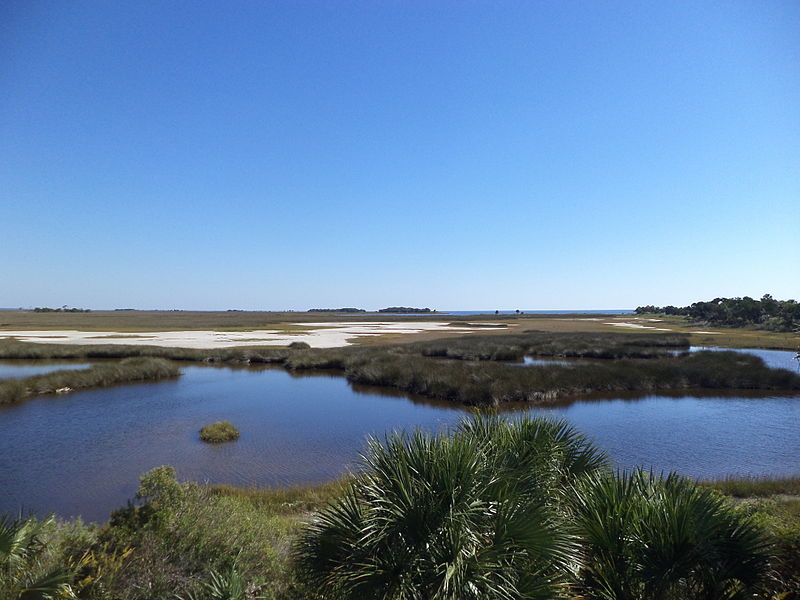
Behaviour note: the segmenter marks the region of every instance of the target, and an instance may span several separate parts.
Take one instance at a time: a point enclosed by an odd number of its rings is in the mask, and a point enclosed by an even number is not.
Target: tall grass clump
[[[699,481],[701,485],[717,490],[726,495],[741,498],[749,498],[766,497],[778,495],[790,495],[800,497],[800,477],[728,477],[716,480],[706,481]]]
[[[40,395],[72,391],[96,387],[102,387],[120,384],[162,380],[179,376],[180,372],[175,364],[167,360],[155,358],[128,358],[118,362],[97,364],[86,369],[74,370],[63,370],[18,380],[0,381],[0,404],[8,404]]]
[[[199,434],[201,440],[208,443],[216,444],[235,440],[240,437],[240,433],[238,429],[228,421],[221,421],[202,427]]]

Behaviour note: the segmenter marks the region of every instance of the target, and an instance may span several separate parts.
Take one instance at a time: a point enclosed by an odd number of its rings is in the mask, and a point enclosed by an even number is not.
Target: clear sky
[[[212,309],[306,309],[311,307],[411,305],[445,309],[629,308],[642,304],[683,304],[719,296],[763,295],[800,299],[800,2],[642,2],[366,1],[361,2],[175,1],[114,2],[6,0],[0,4],[0,305]]]

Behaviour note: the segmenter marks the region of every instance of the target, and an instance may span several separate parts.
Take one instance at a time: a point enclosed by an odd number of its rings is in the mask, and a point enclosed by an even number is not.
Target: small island
[[[313,313],[364,313],[367,311],[363,309],[352,307],[345,307],[341,308],[312,308],[307,311]]]
[[[429,308],[398,307],[389,307],[378,310],[379,313],[411,314],[426,313],[435,313],[436,311]]]
[[[239,438],[240,434],[237,428],[227,421],[222,421],[202,427],[200,431],[200,439],[205,442],[214,444],[233,441]]]

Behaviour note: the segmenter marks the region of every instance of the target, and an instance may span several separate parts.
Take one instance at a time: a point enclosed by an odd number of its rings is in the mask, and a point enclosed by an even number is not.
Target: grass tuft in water
[[[233,441],[239,438],[240,434],[239,430],[228,421],[221,421],[202,427],[200,431],[200,439],[205,442],[214,444]]]

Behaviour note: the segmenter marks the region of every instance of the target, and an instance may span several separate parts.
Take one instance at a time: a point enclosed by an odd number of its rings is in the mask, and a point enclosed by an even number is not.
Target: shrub
[[[445,598],[486,599],[555,597],[566,579],[575,549],[573,539],[559,523],[557,497],[565,482],[605,465],[604,455],[562,422],[523,418],[519,426],[498,419],[477,417],[452,435],[433,435],[417,432],[409,436],[393,433],[382,443],[372,438],[363,459],[364,471],[338,501],[323,509],[301,535],[295,552],[300,574],[309,584],[324,588],[337,598]]]
[[[754,520],[746,517],[720,495],[689,480],[673,474],[665,478],[639,470],[629,474],[594,474],[578,484],[570,496],[581,550],[581,567],[575,589],[581,597],[614,600],[625,598],[633,600],[668,599],[696,600],[751,597],[763,589],[769,569],[769,545],[766,533]]]
[[[50,545],[45,535],[48,529],[54,528],[55,520],[53,515],[39,521],[32,517],[12,519],[3,514],[0,518],[0,596],[5,600],[30,600],[56,597],[68,599],[76,598],[72,584],[82,563],[69,561],[53,564]]]
[[[640,471],[616,475],[608,468],[605,456],[566,423],[526,417],[517,422],[476,416],[451,434],[389,435],[383,444],[371,439],[362,462],[363,472],[342,496],[320,511],[300,535],[294,552],[300,577],[310,585],[325,590],[325,598],[401,600],[421,598],[508,599],[561,598],[568,589],[574,597],[611,600],[746,598],[763,589],[769,567],[769,546],[763,528],[715,492],[673,474],[664,478]]]

